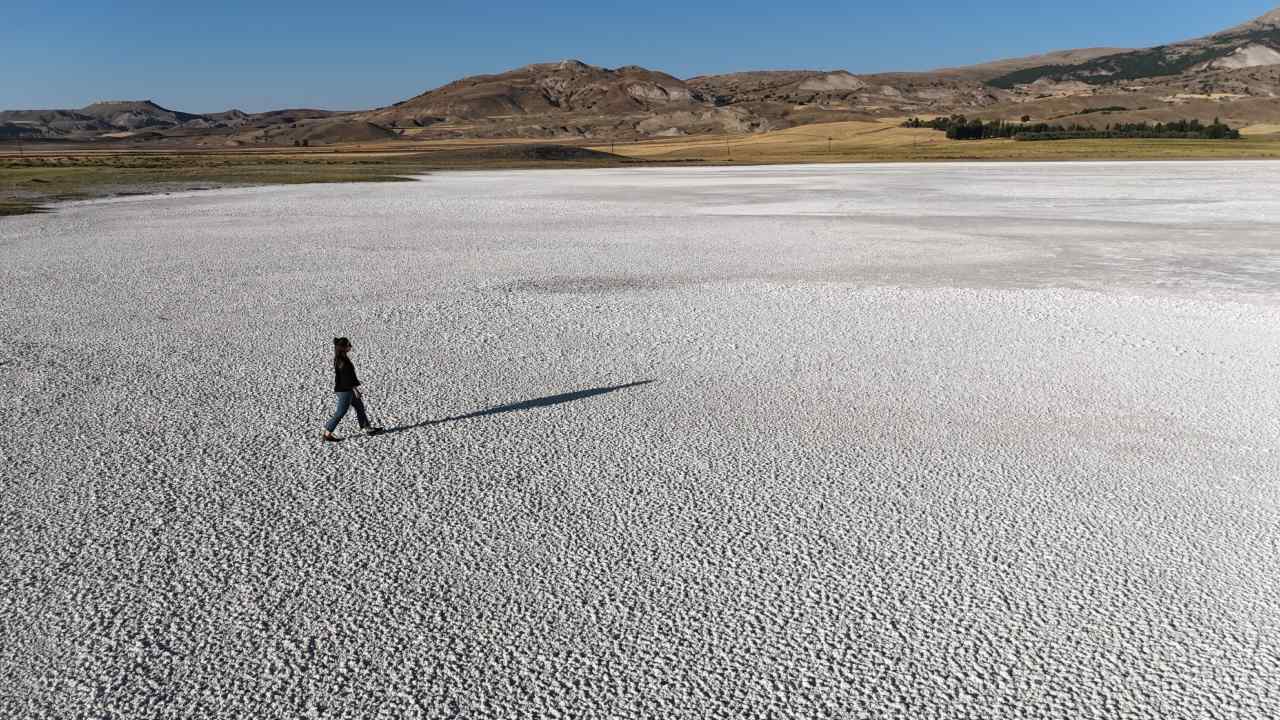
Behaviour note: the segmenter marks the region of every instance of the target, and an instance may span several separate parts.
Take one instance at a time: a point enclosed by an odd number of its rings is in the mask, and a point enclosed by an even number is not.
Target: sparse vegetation
[[[553,149],[561,146],[531,145],[524,147],[489,143],[475,146],[451,145],[398,154],[362,152],[251,152],[185,153],[54,154],[0,155],[0,216],[37,212],[50,202],[129,194],[166,192],[232,186],[319,183],[410,181],[411,176],[442,169],[599,166],[617,165],[629,161],[580,148],[567,148],[562,153]]]
[[[1174,76],[1215,60],[1231,55],[1238,48],[1254,43],[1272,47],[1280,46],[1280,29],[1273,27],[1260,27],[1208,38],[1199,45],[1168,45],[1105,56],[1075,65],[1045,65],[1017,70],[987,81],[990,86],[1008,90],[1022,84],[1029,84],[1041,79],[1074,81],[1095,85],[1134,80]]]
[[[1169,48],[1163,46],[1145,50],[1108,56],[1077,65],[1047,65],[1015,71],[988,81],[989,86],[1009,90],[1020,84],[1028,84],[1041,79],[1068,80],[1094,85],[1147,78],[1172,76],[1177,75],[1197,65],[1211,61],[1230,54],[1230,48],[1217,47],[1181,54],[1170,52]]]

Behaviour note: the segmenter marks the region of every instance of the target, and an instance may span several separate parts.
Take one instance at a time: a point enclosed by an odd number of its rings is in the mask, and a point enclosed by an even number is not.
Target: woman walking
[[[359,424],[366,434],[377,434],[382,429],[372,425],[369,421],[359,388],[361,384],[357,376],[354,365],[349,356],[352,345],[346,336],[333,339],[334,349],[335,392],[337,405],[334,413],[326,425],[322,440],[336,442],[343,439],[333,434],[335,429],[350,407],[354,406]]]

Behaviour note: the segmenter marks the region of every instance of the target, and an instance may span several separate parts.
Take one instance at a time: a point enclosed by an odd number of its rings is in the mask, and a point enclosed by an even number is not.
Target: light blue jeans
[[[325,427],[328,432],[332,433],[336,428],[338,424],[352,406],[356,409],[357,417],[360,427],[365,428],[371,427],[362,400],[351,391],[335,392],[337,405],[335,411]]]

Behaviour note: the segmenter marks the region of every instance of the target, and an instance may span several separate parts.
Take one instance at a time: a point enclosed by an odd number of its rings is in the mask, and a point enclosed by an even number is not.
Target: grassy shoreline
[[[1280,160],[1280,140],[1266,137],[1229,140],[1059,140],[1044,143],[1007,140],[941,141],[934,131],[887,127],[879,123],[840,123],[823,126],[808,126],[753,136],[673,138],[588,148],[529,144],[488,144],[468,148],[449,143],[355,147],[317,152],[264,151],[240,152],[192,152],[119,149],[111,151],[54,148],[24,155],[0,154],[0,217],[49,212],[60,202],[118,196],[235,187],[319,183],[411,181],[413,175],[449,170],[580,168],[624,167],[637,165],[742,165],[988,161],[1007,162],[1042,161]]]
[[[452,152],[381,154],[353,151],[330,154],[196,153],[131,153],[91,154],[72,151],[23,156],[0,156],[0,217],[46,211],[58,202],[144,194],[155,194],[220,188],[321,183],[413,181],[411,176],[449,169],[492,169],[550,167],[604,167],[632,162],[620,158],[607,160],[592,157],[573,160],[526,159],[490,153]]]

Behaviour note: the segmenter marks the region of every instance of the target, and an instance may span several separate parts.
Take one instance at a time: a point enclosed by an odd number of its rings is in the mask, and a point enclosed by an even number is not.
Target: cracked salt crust
[[[1,440],[0,644],[3,717],[485,717],[1272,718],[1280,707],[1279,493],[1280,309],[1276,302],[1280,172],[1267,163],[913,165],[438,174],[413,184],[245,189],[67,205],[54,214],[0,221],[0,308],[7,429]],[[330,405],[329,337],[351,335],[372,412],[405,430],[333,446],[317,442]]]

